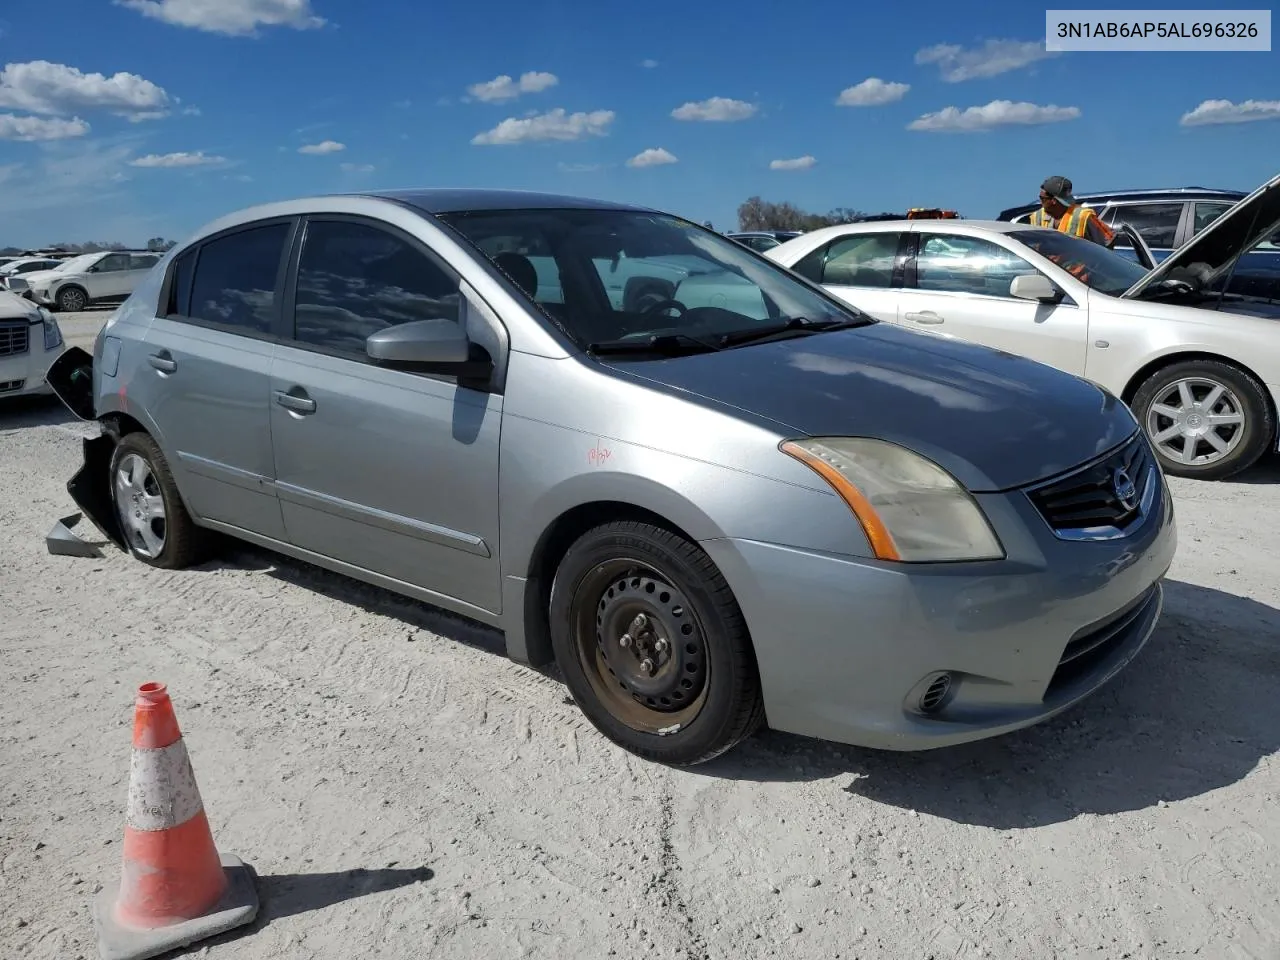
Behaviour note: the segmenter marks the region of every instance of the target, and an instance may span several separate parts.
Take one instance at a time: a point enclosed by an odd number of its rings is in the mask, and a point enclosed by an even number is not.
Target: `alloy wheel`
[[[1200,466],[1215,463],[1230,455],[1244,439],[1244,408],[1238,396],[1225,384],[1207,378],[1191,377],[1172,382],[1155,397],[1146,413],[1146,430],[1153,443],[1166,459],[1180,464]]]
[[[166,537],[166,511],[158,480],[149,463],[137,453],[127,453],[117,464],[114,481],[115,502],[124,534],[133,549],[149,559],[156,559],[164,549]]]

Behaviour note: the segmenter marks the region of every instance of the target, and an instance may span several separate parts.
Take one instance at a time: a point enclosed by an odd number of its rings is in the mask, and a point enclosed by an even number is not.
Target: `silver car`
[[[92,356],[73,347],[56,365],[50,380],[73,412],[102,424],[68,489],[104,533],[144,563],[171,569],[201,562],[215,530],[498,626],[512,659],[540,666],[555,661],[575,701],[603,734],[639,756],[686,765],[717,757],[765,723],[775,729],[871,747],[918,751],[1028,727],[1085,698],[1132,661],[1154,629],[1176,540],[1171,499],[1151,448],[1125,405],[1098,386],[1025,358],[877,322],[734,242],[676,216],[623,205],[520,192],[426,190],[304,199],[253,208],[216,221],[170,252],[101,331]]]

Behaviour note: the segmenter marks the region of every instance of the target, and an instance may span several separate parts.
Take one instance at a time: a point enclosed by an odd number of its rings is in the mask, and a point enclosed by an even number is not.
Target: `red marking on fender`
[[[589,463],[594,466],[599,466],[608,461],[611,456],[611,451],[606,448],[602,448],[598,444],[589,451],[587,455]]]

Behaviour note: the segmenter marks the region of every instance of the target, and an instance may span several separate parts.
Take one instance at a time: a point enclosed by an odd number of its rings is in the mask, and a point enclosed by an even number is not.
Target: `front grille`
[[[1132,636],[1134,630],[1141,625],[1153,604],[1157,602],[1159,585],[1152,587],[1126,607],[1103,620],[1084,629],[1068,642],[1049,685],[1049,694],[1088,673],[1109,657],[1114,650]]]
[[[25,384],[25,379],[18,379],[20,380],[0,381],[0,394],[15,392],[22,390]]]
[[[29,322],[23,321],[19,323],[0,323],[0,356],[10,356],[27,353],[29,348]]]
[[[1110,527],[1122,530],[1138,516],[1155,466],[1143,435],[1138,433],[1122,447],[1084,467],[1056,480],[1028,491],[1028,496],[1052,529],[1059,533],[1070,533]],[[1133,491],[1126,501],[1121,500],[1118,489],[1126,476],[1133,485]]]

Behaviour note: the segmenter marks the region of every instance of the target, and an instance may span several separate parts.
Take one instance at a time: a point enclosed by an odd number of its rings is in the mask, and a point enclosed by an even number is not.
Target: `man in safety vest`
[[[1042,207],[1031,215],[1030,223],[1035,226],[1051,228],[1070,235],[1090,240],[1109,248],[1114,245],[1116,233],[1101,221],[1094,210],[1079,205],[1072,194],[1073,183],[1063,176],[1051,176],[1041,185],[1039,197]]]

